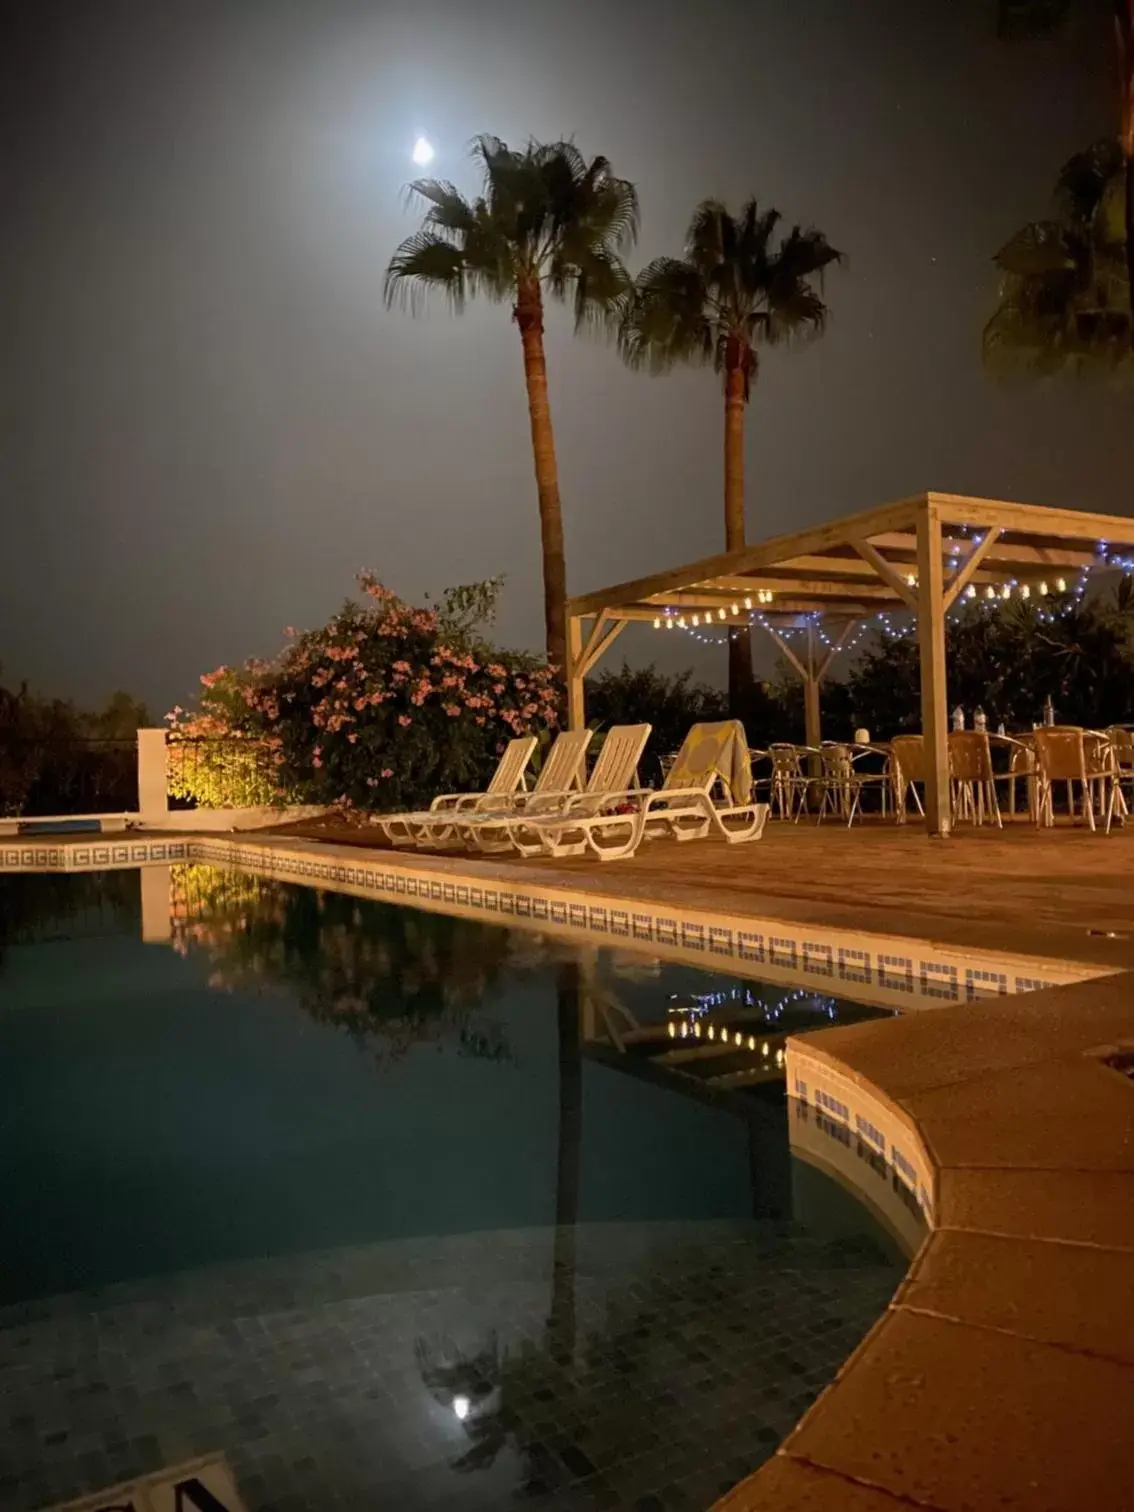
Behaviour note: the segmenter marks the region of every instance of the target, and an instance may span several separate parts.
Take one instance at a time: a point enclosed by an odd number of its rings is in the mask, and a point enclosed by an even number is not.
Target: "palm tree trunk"
[[[747,382],[741,362],[731,360],[726,368],[725,401],[724,471],[726,550],[730,551],[742,548],[745,544],[744,428],[747,402]],[[735,718],[744,718],[752,699],[753,669],[750,631],[745,627],[730,635],[728,672],[730,713]]]
[[[1129,338],[1134,345],[1134,0],[1115,0],[1115,19],[1120,95],[1120,142],[1124,159],[1124,232],[1130,318]]]
[[[566,577],[564,540],[555,445],[549,406],[543,336],[542,294],[537,282],[519,287],[514,313],[521,335],[540,520],[544,591],[547,658],[558,670],[564,686],[567,653],[566,636]]]

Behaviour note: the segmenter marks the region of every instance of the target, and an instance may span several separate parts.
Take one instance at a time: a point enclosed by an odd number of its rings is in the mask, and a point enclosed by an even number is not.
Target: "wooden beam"
[[[869,541],[860,540],[853,543],[855,549],[864,560],[872,566],[879,577],[895,591],[908,606],[916,610],[918,603],[918,595],[891,563],[887,561]]]
[[[817,674],[818,681],[822,681],[836,656],[842,649],[850,635],[857,629],[861,622],[855,618],[845,624],[836,642],[828,650],[827,654],[819,668]]]
[[[1093,565],[1097,559],[1094,552],[1073,548],[1021,543],[1006,538],[1003,529],[988,559],[1006,569],[1039,569],[1042,576],[1042,569],[1075,568]],[[886,552],[891,561],[897,554],[911,563],[916,562],[916,535],[909,533],[894,532],[871,538],[871,542],[878,550]],[[970,543],[967,537],[943,538],[943,556],[949,557]]]
[[[1061,508],[1032,505],[1024,503],[937,493],[930,493],[927,498],[937,509],[942,522],[998,527],[1003,530],[1071,540],[1104,541],[1114,544],[1134,545],[1134,519]]]
[[[794,533],[578,597],[569,601],[569,614],[589,615],[720,578],[726,578],[836,552],[839,563],[848,560],[843,549],[856,541],[869,541],[877,551],[914,551],[912,529],[932,503],[941,522],[988,528],[1025,537],[1020,541],[1003,541],[987,560],[1048,568],[1093,565],[1095,558],[1090,546],[1095,540],[1134,547],[1134,519],[931,492]],[[1051,542],[1084,542],[1083,549],[1069,552],[1070,559],[1061,559],[1064,549]],[[950,537],[947,544],[952,551],[961,543]],[[839,570],[831,564],[819,575]]]
[[[633,580],[568,600],[568,612],[573,615],[587,615],[706,581],[711,578],[774,565],[796,556],[817,552],[855,537],[868,537],[883,531],[912,526],[924,504],[924,495],[889,504],[823,525],[775,538],[732,552],[715,555],[676,569]]]
[[[943,593],[943,563],[941,547],[941,522],[932,503],[918,525],[918,564],[919,586],[918,631],[921,681],[921,716],[925,764],[925,809],[928,832],[935,837],[947,837],[951,827],[947,733],[948,726]]]
[[[820,599],[852,595],[860,599],[878,598],[890,599],[893,595],[875,579],[863,583],[830,582],[819,579],[766,579],[762,577],[752,579],[746,596],[752,597],[760,590],[770,590],[774,593]],[[687,589],[652,595],[648,601],[658,605],[687,606],[717,609],[742,600],[745,595],[741,593],[728,593],[699,585]],[[755,610],[766,606],[754,604]]]
[[[777,645],[782,653],[806,684],[808,677],[808,670],[792,650],[788,644],[773,626],[766,623],[763,627]]]
[[[626,621],[606,619],[605,625],[601,617],[596,626],[596,632],[592,634],[582,652],[581,671],[584,677],[589,675],[625,627]],[[603,632],[600,639],[597,632],[601,627]]]
[[[880,596],[877,600],[860,598],[852,592],[846,596],[827,601],[797,597],[789,592],[778,594],[772,605],[754,606],[752,613],[766,616],[813,616],[817,613],[824,619],[865,618],[880,611],[905,613],[909,607],[894,594]],[[746,623],[746,610],[738,619],[727,615],[725,620],[719,620],[716,613],[719,603],[709,606],[696,601],[691,605],[677,606],[670,597],[664,602],[675,607],[688,620],[694,612],[720,628],[730,624],[736,626]],[[626,605],[609,611],[611,619],[652,622],[664,618],[661,601],[655,604],[643,603]]]
[[[588,655],[601,638],[604,629],[610,618],[608,611],[603,610],[597,617],[581,647],[578,658],[574,663],[576,670],[582,670]]]
[[[953,604],[958,596],[969,583],[980,564],[993,548],[1001,533],[998,528],[991,527],[977,545],[971,549],[967,558],[953,575],[943,595],[943,607],[946,612]]]

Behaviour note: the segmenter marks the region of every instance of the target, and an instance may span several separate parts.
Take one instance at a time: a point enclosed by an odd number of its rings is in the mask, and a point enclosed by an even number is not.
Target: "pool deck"
[[[1044,833],[1022,822],[998,832],[990,828],[960,831],[949,841],[931,840],[917,827],[770,824],[761,842],[730,847],[715,841],[648,844],[635,857],[604,865],[591,858],[559,860],[460,856],[459,865],[494,877],[563,882],[580,890],[661,902],[678,902],[731,914],[821,923],[848,931],[866,930],[956,944],[1097,963],[1100,969],[1134,969],[1134,825],[1108,836],[1065,827]],[[330,822],[288,826],[277,832],[391,852],[370,830]],[[455,859],[437,856],[438,866],[452,868]],[[404,853],[420,866],[423,852]]]

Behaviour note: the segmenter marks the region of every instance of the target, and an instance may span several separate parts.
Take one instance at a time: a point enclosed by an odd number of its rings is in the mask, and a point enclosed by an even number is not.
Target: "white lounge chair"
[[[533,735],[513,739],[508,742],[487,788],[482,792],[445,794],[435,797],[428,810],[374,816],[373,821],[383,832],[392,845],[414,843],[414,833],[412,827],[415,822],[448,820],[449,830],[457,813],[476,808],[483,803],[514,795],[523,787],[526,770],[538,739]]]
[[[668,834],[679,840],[702,838],[712,830],[732,844],[760,838],[768,815],[768,805],[751,803],[752,779],[745,733],[739,721],[698,724],[691,729],[660,790],[632,789],[605,797],[604,812],[590,815],[570,812],[558,818],[533,821],[522,829],[538,835],[543,852],[555,856],[577,854],[588,848],[605,861],[633,855],[644,838]],[[718,806],[711,795],[719,781],[729,800]],[[521,828],[522,820],[513,823],[513,834]]]
[[[517,812],[556,811],[565,800],[582,792],[586,782],[586,751],[593,737],[593,730],[585,729],[560,732],[556,737],[532,789],[509,794],[488,795],[474,808],[463,808],[452,816],[443,813],[412,817],[408,827],[416,844],[447,848],[474,844],[487,851],[510,849],[507,822]]]
[[[485,850],[518,849],[523,855],[540,855],[545,849],[542,837],[545,827],[566,816],[592,816],[602,812],[605,807],[622,799],[635,780],[637,769],[652,728],[648,723],[629,726],[613,726],[606,734],[585,792],[545,797],[533,793],[521,813],[502,820],[490,814],[474,816],[461,827],[468,840]],[[574,844],[567,840],[565,846],[552,854],[581,854],[586,848],[585,841]]]

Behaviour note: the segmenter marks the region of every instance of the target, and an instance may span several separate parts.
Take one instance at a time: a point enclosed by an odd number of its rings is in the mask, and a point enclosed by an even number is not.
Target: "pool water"
[[[24,1512],[216,1449],[226,1453],[248,1508],[497,1507],[521,1490],[538,1507],[703,1507],[770,1453],[884,1307],[906,1264],[890,1236],[830,1178],[790,1154],[777,1054],[785,1033],[875,1012],[843,1001],[442,915],[197,866],[84,876],[0,878],[0,1438],[0,1505]],[[709,1024],[730,1028],[727,1044],[706,1037]]]

